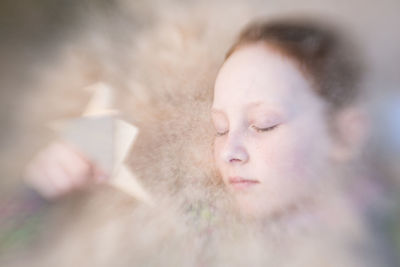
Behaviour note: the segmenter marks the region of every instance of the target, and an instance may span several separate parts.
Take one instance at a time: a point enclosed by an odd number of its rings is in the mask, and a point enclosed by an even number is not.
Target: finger
[[[65,161],[65,166],[69,166],[69,171],[74,175],[85,178],[85,182],[89,182],[93,181],[96,182],[100,182],[106,180],[109,175],[98,165],[94,162],[88,159],[81,151],[71,144],[67,144],[69,150],[72,154],[69,161]]]
[[[60,165],[53,161],[50,161],[45,168],[45,175],[48,182],[54,188],[56,195],[62,195],[66,193],[71,190],[72,186],[72,180],[69,176],[63,169]]]
[[[58,164],[59,164],[61,169],[66,173],[67,173],[71,180],[72,184],[76,187],[80,187],[88,183],[92,175],[91,172],[91,166],[87,163],[76,157],[76,155],[72,154],[70,155],[59,155],[59,157],[55,159]]]
[[[45,173],[45,171],[43,165],[38,163],[39,162],[36,162],[29,164],[26,171],[24,175],[24,180],[26,184],[36,190],[39,194],[48,199],[52,199],[56,197],[57,195],[57,191],[52,184],[53,183],[49,183],[49,179]]]
[[[95,166],[93,169],[93,175],[96,183],[98,183],[105,182],[108,178],[109,180],[109,175],[100,168]]]
[[[72,179],[73,185],[77,187],[81,186],[89,181],[90,177],[92,176],[91,171],[91,163],[87,159],[80,155],[74,150],[71,149],[68,145],[62,144],[61,146],[55,147],[54,160],[68,175]]]

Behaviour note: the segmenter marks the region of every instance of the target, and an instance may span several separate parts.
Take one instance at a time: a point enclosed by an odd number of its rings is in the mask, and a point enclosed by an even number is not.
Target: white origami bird
[[[57,130],[60,134],[62,138],[78,147],[86,155],[108,173],[111,174],[107,183],[115,187],[148,204],[152,204],[150,196],[124,163],[124,161],[138,133],[138,128],[118,118],[118,111],[113,109],[113,93],[111,88],[106,84],[99,82],[86,88],[94,92],[92,97],[81,117],[73,119],[60,121],[52,124],[52,128]]]

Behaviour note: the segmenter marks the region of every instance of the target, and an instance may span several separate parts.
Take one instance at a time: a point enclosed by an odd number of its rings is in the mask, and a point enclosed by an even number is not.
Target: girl
[[[360,155],[361,147],[366,134],[366,122],[358,103],[360,66],[349,44],[332,30],[317,23],[301,21],[284,20],[272,22],[257,22],[248,26],[229,50],[216,78],[211,115],[215,129],[214,150],[214,159],[218,172],[227,192],[233,197],[238,211],[247,218],[263,222],[275,222],[293,229],[304,229],[303,225],[317,233],[327,234],[318,241],[328,238],[344,241],[350,232],[352,238],[358,235],[359,225],[352,215],[354,209],[348,197],[341,198],[344,193],[342,186],[352,181],[351,168]],[[63,143],[57,143],[44,150],[27,168],[26,181],[46,197],[54,198],[95,182],[105,180],[107,175],[77,149]],[[304,249],[303,244],[290,239],[281,250],[268,251],[271,255],[293,263],[284,266],[304,266],[288,255],[292,252],[325,258],[323,262],[327,263],[333,254],[328,246],[324,252]],[[347,252],[346,242],[339,242],[338,247]],[[323,230],[315,230],[317,224]]]
[[[331,184],[329,177],[337,179],[343,173],[337,173],[338,167],[351,162],[355,157],[365,136],[365,121],[360,108],[357,107],[358,83],[360,67],[354,54],[340,37],[332,31],[310,22],[280,21],[268,23],[254,23],[244,30],[229,51],[215,83],[212,117],[217,132],[214,145],[215,161],[225,184],[236,199],[241,212],[256,215],[275,215],[311,201],[310,197],[319,192],[317,186]]]
[[[212,118],[216,131],[214,149],[215,163],[227,188],[237,200],[238,206],[242,212],[255,215],[271,215],[300,203],[306,202],[311,192],[317,184],[329,182],[327,177],[332,176],[333,166],[350,161],[356,154],[365,134],[363,118],[357,107],[359,69],[353,51],[348,51],[347,44],[333,32],[310,22],[292,21],[279,21],[271,23],[254,23],[246,28],[228,52],[224,63],[219,72],[215,83]],[[27,182],[44,196],[50,198],[58,197],[75,189],[84,187],[94,181],[103,181],[107,175],[75,148],[65,143],[57,143],[51,145],[43,151],[28,165],[25,177]]]

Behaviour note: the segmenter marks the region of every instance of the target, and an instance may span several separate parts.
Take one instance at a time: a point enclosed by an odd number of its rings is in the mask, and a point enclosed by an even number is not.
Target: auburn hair
[[[288,19],[284,20],[266,21],[257,21],[252,23],[245,27],[227,53],[225,59],[226,60],[237,50],[246,45],[257,43],[264,43],[268,46],[293,59],[297,62],[300,68],[311,80],[317,93],[330,104],[333,110],[339,109],[347,104],[352,103],[359,94],[359,86],[361,75],[361,63],[352,43],[332,27],[320,22],[310,20]]]

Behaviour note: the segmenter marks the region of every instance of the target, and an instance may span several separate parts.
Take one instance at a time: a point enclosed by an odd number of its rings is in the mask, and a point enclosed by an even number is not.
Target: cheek
[[[311,152],[313,145],[312,138],[306,136],[306,134],[288,127],[287,129],[283,129],[278,133],[270,138],[267,135],[257,142],[259,144],[254,146],[254,152],[253,159],[257,162],[256,167],[261,166],[264,172],[271,175],[279,176],[279,179],[295,179],[296,177],[300,178],[308,175],[308,168],[312,166],[313,159],[314,153]]]
[[[324,166],[327,161],[326,157],[328,149],[327,146],[327,138],[322,128],[314,127],[300,129],[300,126],[296,131],[292,131],[296,134],[291,134],[287,141],[287,146],[283,148],[283,156],[288,159],[286,168],[287,168],[293,172],[293,177],[299,179],[307,179],[312,180],[320,176]]]
[[[297,133],[286,137],[285,141],[282,143],[279,161],[281,163],[279,167],[286,169],[294,174],[301,176],[305,175],[305,168],[309,163],[310,155],[309,151],[312,145],[308,140],[301,136],[301,134]]]
[[[239,205],[244,210],[267,213],[281,209],[303,197],[308,195],[310,176],[308,170],[312,167],[308,153],[310,142],[302,139],[298,132],[286,131],[282,131],[273,136],[266,136],[261,139],[255,140],[252,146],[253,153],[252,157],[253,161],[250,168],[253,175],[260,179],[263,184],[258,193],[253,195],[241,198]]]
[[[216,166],[219,171],[221,171],[222,163],[222,159],[221,155],[223,144],[221,138],[215,138],[214,141],[213,147],[213,151],[214,161]]]

